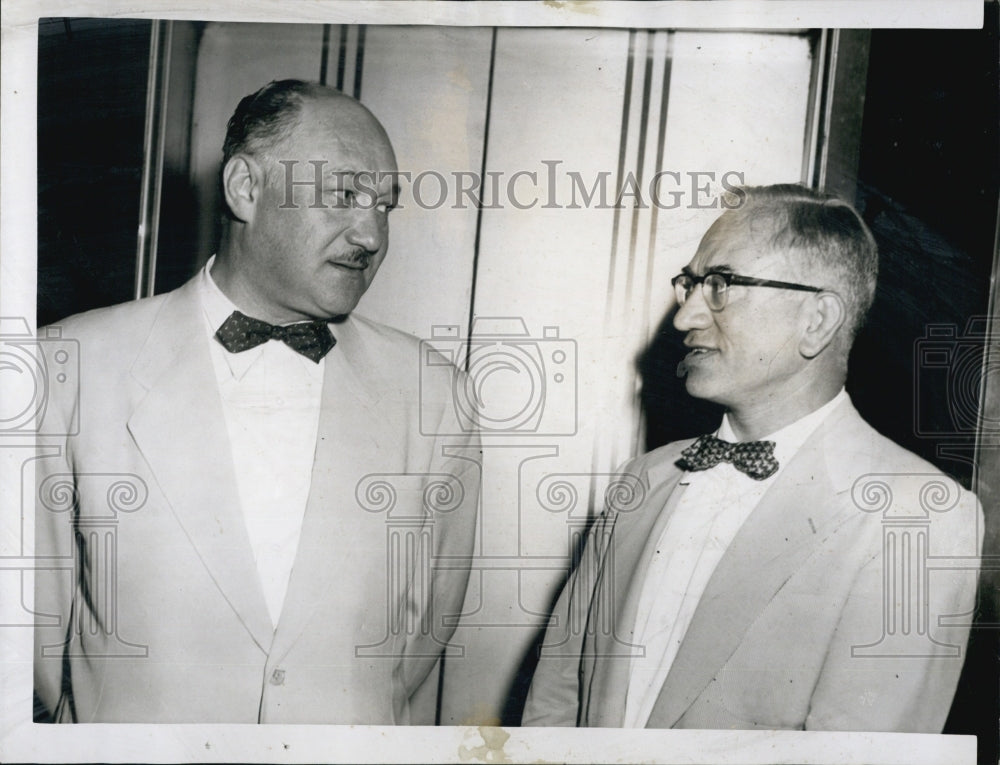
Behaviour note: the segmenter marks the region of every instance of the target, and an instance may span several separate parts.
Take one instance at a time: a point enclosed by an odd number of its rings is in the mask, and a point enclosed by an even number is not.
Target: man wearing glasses
[[[560,597],[544,641],[524,714],[525,725],[941,732],[960,675],[974,602],[982,512],[975,497],[924,461],[875,432],[856,411],[844,389],[850,345],[873,300],[877,271],[877,246],[863,221],[848,204],[797,185],[744,188],[741,206],[724,213],[707,231],[693,259],[673,281],[679,306],[674,321],[690,351],[680,364],[689,394],[721,404],[727,410],[716,433],[663,447],[623,465],[622,474],[642,500],[633,507],[609,506],[593,526],[580,562]]]

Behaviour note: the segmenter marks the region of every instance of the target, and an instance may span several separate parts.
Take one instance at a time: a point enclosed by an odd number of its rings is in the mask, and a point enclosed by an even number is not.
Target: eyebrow
[[[705,275],[712,273],[728,273],[732,274],[736,272],[730,265],[723,264],[710,267],[705,273]],[[697,277],[698,275],[688,266],[684,266],[682,269],[682,273],[692,277]]]
[[[330,177],[334,178],[343,177],[353,178],[360,175],[370,178],[379,180],[400,175],[400,171],[390,172],[392,171],[378,170],[339,168],[330,168],[323,171],[323,177]]]
[[[386,171],[348,170],[330,170],[323,174],[331,179],[341,180],[348,179],[353,183],[354,179],[360,174],[362,174],[376,182],[380,182],[384,178],[399,174]],[[386,195],[394,198],[398,198],[401,191],[401,187],[399,183],[393,183]]]

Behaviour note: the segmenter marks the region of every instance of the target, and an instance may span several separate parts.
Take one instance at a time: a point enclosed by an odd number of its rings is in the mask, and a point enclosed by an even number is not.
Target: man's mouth
[[[372,259],[366,257],[355,259],[331,261],[331,265],[353,271],[363,271],[367,269]]]
[[[717,352],[717,349],[704,346],[687,346],[691,349],[678,364],[676,371],[677,377],[683,377],[687,375],[692,365],[696,365],[704,359]]]
[[[713,353],[717,352],[717,349],[704,346],[691,346],[691,349],[685,357],[686,360],[692,360],[700,358]]]

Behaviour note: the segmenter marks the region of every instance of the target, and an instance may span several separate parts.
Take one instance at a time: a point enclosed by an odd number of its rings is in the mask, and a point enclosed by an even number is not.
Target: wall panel
[[[483,213],[474,308],[478,330],[497,334],[497,359],[503,358],[503,346],[531,347],[541,361],[542,373],[531,381],[523,368],[482,367],[487,410],[518,412],[518,396],[539,395],[544,414],[531,428],[506,428],[500,423],[484,437],[483,526],[464,619],[455,640],[465,648],[465,658],[447,662],[442,721],[451,723],[501,719],[514,675],[549,608],[553,589],[564,573],[570,532],[587,518],[595,418],[602,388],[615,370],[601,368],[611,240],[615,214],[611,204],[584,204],[579,190],[573,208],[574,172],[589,190],[603,174],[612,199],[619,158],[623,88],[627,76],[629,33],[625,31],[502,29],[498,31],[486,168],[498,178],[499,199]],[[572,475],[577,498],[568,505],[554,506],[538,486],[553,474]],[[502,338],[523,330],[524,336]]]
[[[322,25],[292,24],[208,23],[205,28],[198,51],[191,128],[190,180],[195,192],[196,207],[200,212],[197,238],[200,263],[208,259],[217,244],[218,217],[222,210],[217,183],[227,122],[240,99],[271,81],[288,78],[317,79],[320,75],[322,44]]]
[[[480,172],[485,132],[491,29],[453,29],[446,27],[368,27],[365,35],[361,99],[382,121],[394,145],[400,170],[428,180],[419,182],[415,198],[413,184],[403,179],[400,208],[391,212],[390,252],[360,309],[365,315],[425,338],[435,325],[468,325],[477,211],[469,200],[455,200],[454,173]],[[446,200],[434,210],[440,186],[434,172],[446,179],[449,189]]]

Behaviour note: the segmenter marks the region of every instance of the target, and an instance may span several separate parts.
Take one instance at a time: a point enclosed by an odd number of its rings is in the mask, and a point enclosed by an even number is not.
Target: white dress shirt
[[[645,727],[702,595],[716,567],[741,527],[788,462],[817,427],[848,396],[843,388],[833,399],[818,409],[762,440],[775,441],[774,455],[779,464],[778,472],[763,481],[754,480],[725,462],[707,470],[686,472],[678,485],[685,488],[658,541],[641,590],[635,626],[635,642],[645,648],[644,656],[632,658],[626,702],[624,727]],[[725,415],[716,437],[731,442],[737,441]]]
[[[272,340],[240,353],[229,353],[214,337],[216,331],[237,307],[223,294],[209,273],[215,256],[204,267],[199,284],[206,323],[206,331],[228,432],[241,507],[269,613],[274,626],[278,623],[298,546],[306,504],[310,489],[326,358],[315,364],[280,341]]]

